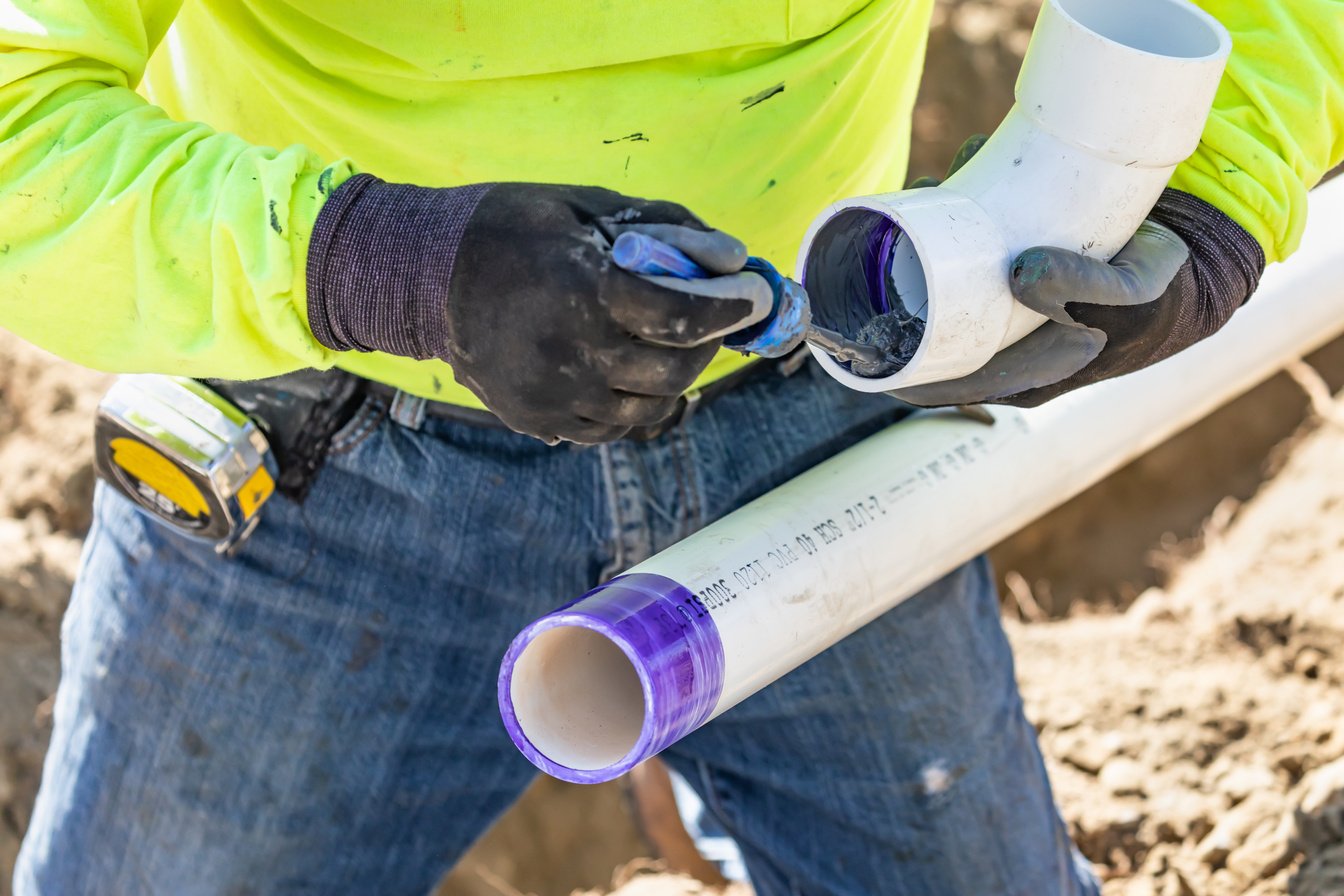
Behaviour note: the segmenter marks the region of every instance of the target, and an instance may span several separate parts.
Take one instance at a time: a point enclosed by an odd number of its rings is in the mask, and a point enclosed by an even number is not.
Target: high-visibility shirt
[[[305,264],[310,232],[324,198],[355,171],[430,187],[507,180],[595,184],[633,195],[677,201],[788,270],[808,222],[836,198],[898,188],[905,173],[910,118],[933,0],[381,0],[0,0],[0,324],[69,359],[99,368],[242,379],[334,365],[433,399],[478,405],[443,362],[327,350],[313,339],[306,321]],[[1174,182],[1230,213],[1277,259],[1291,252],[1302,229],[1306,187],[1344,153],[1344,7],[1339,0],[1202,0],[1234,33],[1235,51],[1201,149]],[[708,382],[744,362],[736,353],[721,353],[701,379]]]

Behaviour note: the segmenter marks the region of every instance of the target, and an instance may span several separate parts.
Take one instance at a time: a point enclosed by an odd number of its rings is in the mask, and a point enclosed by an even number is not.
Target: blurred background
[[[1344,894],[1344,551],[1344,401],[1334,397],[1344,383],[1344,341],[1336,341],[1000,545],[993,551],[1029,714],[1040,730],[1060,804],[1080,847],[1104,877],[1107,896],[1178,896],[1238,894]],[[13,862],[35,795],[59,667],[57,633],[88,523],[93,481],[89,452],[92,413],[107,378],[47,356],[0,330],[0,896],[7,896]],[[587,788],[541,779],[444,882],[438,896],[683,896],[721,892],[715,868],[698,857],[677,820],[662,771],[654,765],[631,780]],[[911,175],[941,174],[964,136],[992,130],[1011,105],[1013,82],[1035,18],[1037,0],[939,0],[914,129]]]

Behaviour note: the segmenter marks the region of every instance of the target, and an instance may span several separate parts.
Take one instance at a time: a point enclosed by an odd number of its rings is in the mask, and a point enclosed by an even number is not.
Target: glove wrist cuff
[[[490,184],[438,189],[389,183],[363,173],[347,180],[327,200],[316,220],[307,258],[307,304],[310,330],[321,344],[336,351],[380,351],[416,359],[447,358],[449,341],[446,302],[456,256],[466,227]]]
[[[1257,287],[1266,265],[1264,250],[1255,238],[1223,212],[1202,199],[1169,187],[1163,192],[1150,215],[1153,220],[1171,229],[1186,242],[1191,254],[1191,268],[1198,294],[1220,305],[1228,305],[1228,313],[1246,302]]]

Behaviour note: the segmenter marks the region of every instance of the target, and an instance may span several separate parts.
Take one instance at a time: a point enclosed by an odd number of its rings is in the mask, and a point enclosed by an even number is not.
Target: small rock
[[[1051,701],[1041,709],[1039,716],[1047,727],[1060,731],[1066,730],[1077,727],[1089,718],[1090,713],[1088,707],[1077,701],[1063,699]]]
[[[1245,884],[1236,874],[1226,869],[1220,869],[1210,876],[1204,896],[1244,896]]]
[[[1197,846],[1196,855],[1201,862],[1213,869],[1223,868],[1233,850],[1245,843],[1249,835],[1267,820],[1277,821],[1282,811],[1281,796],[1268,792],[1258,792],[1225,812],[1217,821],[1213,829]]]
[[[1198,895],[1185,876],[1179,869],[1170,868],[1164,877],[1160,896],[1198,896]]]
[[[1145,876],[1129,877],[1126,882],[1125,896],[1160,896],[1157,883],[1153,878]]]
[[[1124,738],[1117,732],[1110,732],[1100,736],[1090,729],[1076,729],[1063,735],[1055,741],[1055,753],[1060,759],[1089,774],[1097,775],[1108,761],[1122,752],[1124,747]]]
[[[1262,790],[1274,790],[1279,788],[1279,782],[1276,776],[1270,769],[1258,764],[1234,766],[1217,781],[1217,790],[1228,797],[1233,804],[1240,803],[1253,793]]]
[[[1309,679],[1315,679],[1319,677],[1322,666],[1328,659],[1327,655],[1315,648],[1305,646],[1295,657],[1292,664],[1292,671]]]
[[[1126,618],[1137,628],[1141,629],[1154,624],[1174,622],[1180,617],[1168,594],[1160,588],[1150,587],[1143,592],[1125,612]]]
[[[1159,880],[1168,870],[1177,852],[1176,846],[1170,843],[1158,843],[1148,849],[1137,874],[1146,876],[1155,881]]]
[[[1150,799],[1148,807],[1153,839],[1160,843],[1179,843],[1188,839],[1198,841],[1212,830],[1214,817],[1221,808],[1221,803],[1216,798],[1190,790],[1173,788],[1161,790]]]
[[[1297,717],[1294,727],[1299,738],[1319,744],[1323,744],[1344,732],[1341,728],[1341,711],[1333,699],[1319,699],[1309,702]]]
[[[1134,795],[1141,796],[1145,793],[1145,784],[1146,770],[1139,762],[1124,756],[1116,756],[1107,761],[1101,769],[1098,776],[1101,784],[1111,793],[1118,796]]]
[[[39,514],[24,520],[0,520],[0,607],[12,609],[53,622],[59,619],[68,599],[78,562],[80,549],[79,541],[66,535],[47,531]]]
[[[1344,757],[1327,764],[1307,774],[1300,785],[1301,798],[1294,810],[1294,829],[1291,839],[1297,848],[1309,854],[1328,844],[1344,842]]]
[[[1179,759],[1166,766],[1165,775],[1181,785],[1191,789],[1199,789],[1205,785],[1205,774],[1203,769],[1197,764],[1189,759]]]
[[[1079,849],[1088,860],[1100,865],[1115,865],[1118,859],[1122,862],[1129,862],[1144,849],[1137,835],[1145,819],[1144,814],[1133,805],[1106,799],[1095,799],[1079,805],[1072,821],[1071,834]]]
[[[1296,853],[1289,845],[1290,825],[1283,825],[1277,818],[1264,820],[1247,838],[1244,843],[1234,848],[1226,861],[1227,868],[1245,880],[1255,881],[1270,877],[1289,864]]]
[[[1316,760],[1313,751],[1302,743],[1290,742],[1281,745],[1274,750],[1272,756],[1272,763],[1274,767],[1288,776],[1290,782],[1295,783],[1311,768]]]

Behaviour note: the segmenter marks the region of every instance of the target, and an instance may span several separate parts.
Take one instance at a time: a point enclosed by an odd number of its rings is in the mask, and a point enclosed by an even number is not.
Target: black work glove
[[[1263,250],[1253,237],[1219,210],[1194,196],[1168,188],[1133,237],[1108,263],[1061,248],[1033,247],[1021,253],[1010,268],[1010,287],[1016,300],[1049,318],[1040,328],[995,355],[982,369],[959,379],[895,390],[891,394],[915,405],[930,406],[996,403],[1032,407],[1087,384],[1143,369],[1215,333],[1253,293],[1265,266]],[[972,138],[957,156],[961,164],[983,144],[983,138]]]
[[[740,271],[748,256],[742,242],[708,227],[680,205],[636,199],[594,187],[508,183],[437,189],[387,183],[363,174],[346,181],[327,201],[316,222],[307,263],[309,325],[319,342],[335,350],[376,350],[418,359],[439,358],[452,364],[455,376],[509,427],[552,443],[562,439],[593,444],[620,438],[633,428],[657,423],[673,412],[677,400],[714,356],[723,336],[769,313],[773,295],[762,277]],[[613,265],[609,242],[624,229],[640,230],[680,249],[718,277],[695,281],[638,277]]]

